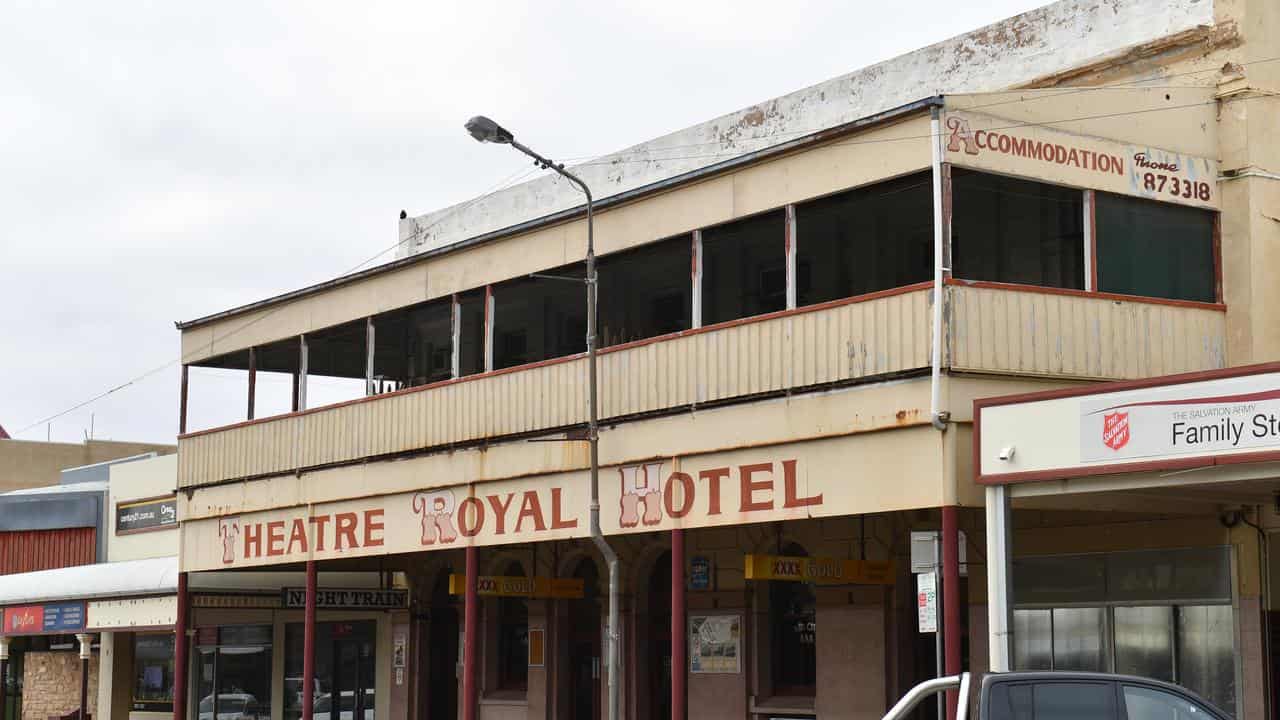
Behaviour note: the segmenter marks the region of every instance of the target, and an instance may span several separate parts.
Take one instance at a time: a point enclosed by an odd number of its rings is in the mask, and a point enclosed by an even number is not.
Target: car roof
[[[1011,672],[987,673],[982,678],[982,688],[996,682],[1049,681],[1070,681],[1117,682],[1146,685],[1160,688],[1190,697],[1216,712],[1222,717],[1227,718],[1232,717],[1220,708],[1190,689],[1176,684],[1146,677],[1109,673],[1078,671],[1009,671]]]

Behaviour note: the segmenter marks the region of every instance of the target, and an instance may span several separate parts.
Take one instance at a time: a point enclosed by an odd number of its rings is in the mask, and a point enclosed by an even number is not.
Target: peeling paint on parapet
[[[594,189],[598,200],[774,145],[808,133],[846,123],[936,94],[986,92],[1023,86],[1123,55],[1126,51],[1200,27],[1213,25],[1214,0],[1064,0],[907,54],[609,155],[573,169]],[[515,186],[488,197],[401,221],[399,256],[404,257],[512,226],[581,204],[581,194],[554,174]]]

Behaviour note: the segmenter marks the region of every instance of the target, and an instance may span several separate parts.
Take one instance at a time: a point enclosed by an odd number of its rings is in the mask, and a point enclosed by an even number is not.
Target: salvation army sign
[[[1080,401],[1080,457],[1083,463],[1112,463],[1125,460],[1219,453],[1246,450],[1280,449],[1280,381],[1273,376],[1235,378],[1207,383],[1179,385],[1087,399]]]

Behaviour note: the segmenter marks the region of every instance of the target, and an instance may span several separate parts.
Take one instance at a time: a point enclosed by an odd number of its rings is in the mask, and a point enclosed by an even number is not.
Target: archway
[[[649,717],[653,720],[668,720],[671,716],[671,681],[673,669],[671,663],[671,592],[672,588],[671,565],[671,551],[665,550],[655,560],[648,581],[648,640],[647,667],[642,670],[648,673]],[[684,668],[677,668],[678,673]]]

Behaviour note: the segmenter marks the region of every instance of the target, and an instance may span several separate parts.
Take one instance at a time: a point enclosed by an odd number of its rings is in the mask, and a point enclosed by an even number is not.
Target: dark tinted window
[[[773,694],[778,695],[814,695],[816,688],[816,599],[812,587],[805,583],[782,581],[769,581],[769,622],[772,633],[772,666]],[[807,552],[798,545],[790,544],[782,552],[789,556],[806,556]]]
[[[1065,683],[1049,682],[1036,684],[1034,692],[1034,720],[1115,720],[1116,716],[1115,689],[1111,683]]]
[[[460,294],[458,298],[460,314],[459,361],[459,374],[462,376],[484,372],[485,314],[485,294],[483,289]]]
[[[527,688],[528,666],[528,612],[527,603],[524,599],[516,597],[499,597],[498,602],[498,679],[499,689],[508,690],[523,690]],[[505,572],[509,576],[524,576],[524,571],[518,563],[511,563]]]
[[[953,168],[952,192],[953,196],[952,234],[953,274],[959,278],[1080,289],[1084,286],[1083,238],[1083,195],[1081,191],[1042,183],[962,170]]]
[[[449,379],[452,373],[452,300],[447,300],[425,304],[408,311],[404,330],[408,373],[406,385],[413,386]]]
[[[692,238],[686,235],[622,253],[601,257],[598,267],[599,290],[598,294],[600,346],[608,346],[691,328],[691,296]]]
[[[1107,292],[1207,302],[1214,302],[1216,298],[1213,242],[1214,216],[1211,211],[1105,193],[1096,193],[1096,230],[1098,289]]]
[[[1034,720],[1032,714],[1032,694],[1033,686],[1028,683],[997,683],[991,686],[988,699],[987,720]]]
[[[933,263],[932,182],[930,173],[921,173],[802,204],[796,206],[797,240],[797,303],[801,306],[888,289],[931,279]]]
[[[1124,685],[1123,690],[1124,702],[1128,720],[1213,720],[1214,716],[1206,709],[1186,698],[1162,690],[1141,686]]]
[[[779,210],[703,231],[703,275],[702,322],[707,325],[785,309],[786,298],[785,249],[785,211]]]
[[[493,290],[494,300],[494,369],[510,367],[585,351],[586,317],[586,291],[583,283],[554,279],[526,278],[495,286]],[[545,274],[569,277],[584,277],[583,266],[578,265],[550,270]]]

